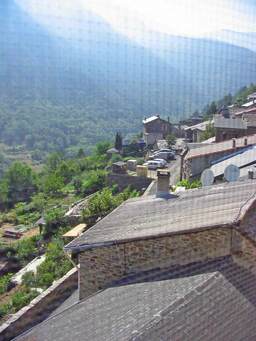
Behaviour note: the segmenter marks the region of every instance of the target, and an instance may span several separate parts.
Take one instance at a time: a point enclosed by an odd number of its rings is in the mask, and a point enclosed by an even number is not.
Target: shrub
[[[38,266],[36,276],[36,286],[42,288],[46,288],[50,286],[53,282],[53,281],[62,277],[72,268],[72,264],[70,260],[65,256],[63,249],[64,245],[62,239],[54,239],[48,246],[47,248],[45,261],[40,265]]]
[[[106,188],[102,191],[96,194],[90,199],[87,207],[83,212],[83,216],[86,221],[90,221],[90,217],[91,218],[103,217],[108,214],[114,209],[120,205],[121,203],[129,198],[134,197],[139,195],[139,193],[138,192],[133,190],[129,187],[122,192],[116,195],[112,195],[114,194],[110,188]]]
[[[9,287],[10,287],[12,274],[10,273],[6,275],[5,275],[0,278],[0,294],[3,294],[8,291]]]
[[[37,295],[38,297],[38,292],[34,290],[31,290],[26,288],[19,291],[18,291],[12,296],[11,301],[11,311],[15,313],[23,307],[30,303]]]
[[[7,315],[10,311],[11,307],[10,304],[2,304],[4,305],[0,305],[0,319]]]
[[[26,287],[30,288],[35,286],[36,281],[36,277],[34,272],[33,271],[29,271],[25,273],[22,277],[22,284]]]
[[[35,257],[38,253],[37,244],[38,238],[36,237],[32,237],[30,238],[26,238],[19,241],[17,243],[15,246],[16,254],[17,258],[23,263],[30,260]]]
[[[43,232],[44,236],[48,236],[53,235],[60,226],[65,226],[66,222],[63,208],[58,207],[54,207],[46,211],[45,216],[46,225]]]
[[[96,171],[92,171],[88,173],[85,180],[82,184],[82,192],[86,195],[90,194],[102,189],[105,186],[106,182],[106,172],[103,170],[98,170]]]
[[[200,180],[196,180],[190,181],[186,179],[182,179],[184,180],[178,182],[176,186],[186,187],[184,188],[188,189],[199,188],[201,187],[201,183]]]

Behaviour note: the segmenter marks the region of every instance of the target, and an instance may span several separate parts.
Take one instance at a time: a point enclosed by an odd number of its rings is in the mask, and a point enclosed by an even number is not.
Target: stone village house
[[[216,142],[220,142],[234,138],[237,138],[254,134],[256,134],[256,108],[255,108],[240,111],[235,113],[233,116],[225,117],[221,114],[215,115],[214,120],[215,133],[216,137]]]
[[[256,340],[256,180],[217,185],[181,192],[175,196],[169,194],[169,172],[158,172],[157,195],[137,198],[128,200],[86,232],[65,247],[67,252],[78,258],[80,266],[79,273],[79,289],[50,317],[18,337],[18,341],[39,340],[49,341],[70,340],[116,341],[129,340],[219,340]]]
[[[246,149],[251,146],[256,145],[256,134],[252,135],[239,138],[235,138],[217,143],[202,144],[196,148],[189,149],[186,154],[182,157],[182,164],[181,169],[182,177],[187,179],[196,177],[200,176],[205,169],[210,168],[213,163],[222,158],[233,154]]]
[[[143,138],[147,146],[153,146],[158,140],[162,140],[166,138],[168,134],[172,133],[172,125],[169,120],[167,121],[163,119],[158,115],[157,116],[153,116],[149,118],[145,118],[143,121]]]

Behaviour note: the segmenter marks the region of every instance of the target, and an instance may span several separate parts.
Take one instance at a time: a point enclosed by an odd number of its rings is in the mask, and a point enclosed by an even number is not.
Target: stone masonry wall
[[[124,243],[117,245],[96,248],[84,251],[80,255],[80,299],[85,298],[93,293],[110,285],[115,281],[129,275],[135,274],[139,272],[157,268],[166,268],[172,265],[182,265],[228,255],[230,254],[231,246],[231,229],[225,228],[218,228],[199,232],[180,234]]]
[[[231,149],[227,151],[222,151],[207,155],[197,156],[199,157],[194,157],[190,158],[188,155],[184,160],[183,169],[182,171],[183,175],[183,178],[187,179],[195,177],[200,175],[204,169],[206,169],[210,167],[212,162],[213,162],[223,157],[227,156],[240,149],[241,148],[236,148],[238,149]]]
[[[233,230],[232,241],[232,252],[234,260],[241,265],[244,266],[252,271],[256,274],[256,201],[247,213],[245,217],[238,228]]]
[[[135,189],[139,191],[148,187],[152,181],[152,179],[144,177],[136,176],[132,176],[128,174],[116,174],[112,173],[108,175],[107,181],[110,186],[117,184],[119,191],[123,191],[126,187],[130,186]]]
[[[241,234],[240,232],[234,229],[233,231],[232,242],[232,255],[235,262],[251,271],[255,274],[256,274],[256,247],[255,243],[246,236]]]
[[[2,325],[0,327],[0,341],[6,341],[11,340],[14,338],[45,319],[67,298],[77,289],[78,277],[78,273],[77,268],[73,268],[63,277],[57,281],[40,295],[30,302],[30,304],[21,309]]]

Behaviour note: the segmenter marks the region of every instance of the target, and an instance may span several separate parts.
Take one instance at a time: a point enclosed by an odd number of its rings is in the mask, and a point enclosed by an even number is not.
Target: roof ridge
[[[219,270],[227,265],[225,264],[221,264],[220,269],[213,272],[210,277],[207,278],[201,282],[195,287],[190,291],[181,297],[177,298],[174,302],[165,309],[159,313],[154,315],[152,319],[148,322],[143,325],[142,325],[140,329],[133,332],[131,337],[130,340],[134,340],[138,337],[142,337],[144,333],[149,331],[150,330],[154,329],[154,328],[165,316],[183,306],[184,306],[186,299],[187,303],[192,301],[193,299],[199,295],[201,295],[205,288],[206,288],[210,285],[214,285],[213,281],[218,279],[220,277]]]
[[[245,216],[250,209],[256,201],[256,189],[255,191],[241,206],[238,213],[236,218],[234,219],[234,223],[237,224],[241,221],[242,221]]]

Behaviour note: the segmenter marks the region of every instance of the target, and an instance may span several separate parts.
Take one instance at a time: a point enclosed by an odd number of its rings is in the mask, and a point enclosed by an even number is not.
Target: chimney
[[[159,198],[163,198],[168,199],[170,196],[170,171],[168,170],[158,170],[157,173],[157,186],[156,197]]]
[[[244,145],[247,146],[248,144],[248,140],[246,136],[244,140]]]
[[[252,179],[250,180],[254,179],[254,170],[253,169],[249,169],[248,172],[248,179]]]
[[[234,137],[232,140],[232,147],[233,149],[236,148],[236,140]]]

